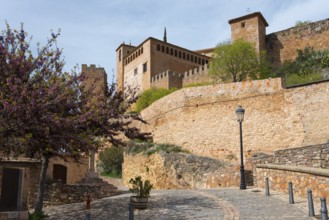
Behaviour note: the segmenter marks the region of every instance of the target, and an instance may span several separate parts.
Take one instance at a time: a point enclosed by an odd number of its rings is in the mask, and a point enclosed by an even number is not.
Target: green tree
[[[245,80],[248,77],[255,79],[256,78],[265,78],[269,73],[269,66],[266,58],[265,53],[257,54],[254,47],[251,43],[241,40],[237,40],[231,44],[221,44],[215,48],[215,49],[212,61],[210,63],[210,67],[209,74],[213,76],[214,78],[224,82],[236,82]]]
[[[117,176],[121,176],[122,172],[123,154],[123,148],[121,147],[109,147],[111,148],[106,148],[102,151],[100,152],[99,156],[100,162],[101,160],[101,165],[104,171],[104,173],[111,174],[113,174]]]

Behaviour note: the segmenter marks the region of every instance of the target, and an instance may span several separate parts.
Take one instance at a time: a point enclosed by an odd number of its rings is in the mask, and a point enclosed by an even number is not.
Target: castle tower
[[[91,92],[91,99],[92,103],[98,102],[101,98],[100,94],[105,94],[107,87],[107,75],[104,68],[99,67],[98,69],[95,65],[91,64],[89,68],[86,64],[82,64],[82,72],[81,74],[85,77],[84,86],[85,91],[90,92]]]
[[[266,28],[268,25],[268,23],[260,12],[256,12],[244,16],[229,20],[229,22],[228,22],[231,26],[231,36],[232,42],[233,42],[238,39],[242,39],[248,42],[255,44],[256,52],[258,53],[262,51],[262,50],[266,50],[265,38],[266,36]]]
[[[116,69],[117,73],[116,74],[116,79],[117,91],[123,91],[124,85],[124,60],[123,58],[136,48],[136,47],[122,43],[116,50]]]

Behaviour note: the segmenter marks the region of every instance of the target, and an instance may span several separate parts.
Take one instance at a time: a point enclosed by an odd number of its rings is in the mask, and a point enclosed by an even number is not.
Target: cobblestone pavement
[[[219,189],[187,190],[152,190],[148,208],[144,210],[135,210],[134,213],[135,220],[183,220],[187,219],[208,220],[234,220],[238,219],[245,220],[260,220],[264,219],[277,220],[296,220],[317,219],[308,217],[308,207],[306,199],[295,198],[295,204],[289,204],[288,196],[280,193],[272,192],[270,197],[266,197],[263,190],[254,188],[249,188],[246,190],[240,190],[236,188],[221,188]],[[117,196],[96,200],[92,202],[92,207],[90,211],[92,220],[129,220],[129,214],[128,208],[129,202],[129,198],[131,194],[128,193]],[[71,204],[44,208],[44,211],[49,215],[48,220],[82,220],[86,219],[85,203],[77,203]],[[316,203],[315,208],[315,214],[319,215],[320,208]]]

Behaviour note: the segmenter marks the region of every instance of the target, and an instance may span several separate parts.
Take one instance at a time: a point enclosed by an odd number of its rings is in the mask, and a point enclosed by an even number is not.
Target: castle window
[[[191,61],[193,62],[194,57],[195,56],[191,55]]]
[[[199,58],[198,61],[199,64],[201,64],[201,58]]]
[[[170,48],[166,47],[166,53],[169,54],[169,49]]]
[[[143,46],[141,49],[141,53],[143,53]]]
[[[197,57],[195,57],[194,62],[197,63]]]
[[[136,67],[134,70],[134,75],[137,75],[138,73],[138,69]]]
[[[161,45],[157,44],[157,50],[160,51],[160,46]]]
[[[175,50],[175,55],[177,58],[177,50]]]
[[[187,55],[187,60],[191,59],[190,58],[190,55],[188,53]]]
[[[119,61],[121,61],[121,48],[119,51]]]
[[[205,60],[203,58],[202,60],[202,65],[206,64],[205,63]]]
[[[162,44],[162,52],[165,52],[165,48]]]
[[[171,47],[170,51],[170,55],[173,55],[173,49]]]
[[[186,55],[184,51],[183,53],[183,59],[185,59],[185,55]]]
[[[181,58],[181,51],[179,51],[179,58]]]
[[[147,70],[147,63],[144,63],[143,66],[143,72],[146,72]]]
[[[245,22],[241,22],[241,27],[244,28],[245,26]]]

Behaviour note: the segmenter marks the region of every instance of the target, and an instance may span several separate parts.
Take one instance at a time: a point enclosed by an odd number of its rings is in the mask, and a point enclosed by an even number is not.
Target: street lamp
[[[242,190],[246,189],[245,176],[244,164],[243,159],[243,149],[242,132],[242,124],[244,117],[245,110],[241,107],[243,106],[239,106],[236,110],[237,121],[239,122],[240,128],[240,157],[241,161],[240,170],[240,189]]]

